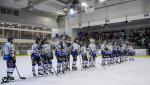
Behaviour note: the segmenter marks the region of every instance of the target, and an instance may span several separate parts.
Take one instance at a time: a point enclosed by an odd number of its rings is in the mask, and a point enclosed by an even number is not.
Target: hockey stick
[[[52,65],[51,66],[52,68],[57,76],[58,76],[57,72],[56,71]]]
[[[26,79],[26,77],[22,77],[19,72],[17,67],[16,65],[16,70],[18,75],[20,79]]]
[[[79,54],[80,64],[81,67],[82,65],[82,56],[83,55]]]
[[[105,71],[106,69],[106,67],[99,62],[98,63]]]

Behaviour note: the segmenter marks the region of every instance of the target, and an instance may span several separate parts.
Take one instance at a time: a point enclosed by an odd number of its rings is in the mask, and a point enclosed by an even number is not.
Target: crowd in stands
[[[81,41],[86,41],[84,42],[89,43],[89,39],[91,38],[95,39],[98,46],[104,41],[114,42],[118,41],[116,42],[121,42],[125,41],[132,42],[136,48],[147,48],[149,47],[150,37],[150,28],[140,28],[142,29],[138,29],[134,30],[135,29],[127,30],[122,30],[114,31],[98,32],[79,32],[77,36],[77,38]]]

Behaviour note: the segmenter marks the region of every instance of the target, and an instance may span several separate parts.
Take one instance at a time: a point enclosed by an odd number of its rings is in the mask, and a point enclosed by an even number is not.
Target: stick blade
[[[26,79],[26,77],[20,77],[20,79]]]

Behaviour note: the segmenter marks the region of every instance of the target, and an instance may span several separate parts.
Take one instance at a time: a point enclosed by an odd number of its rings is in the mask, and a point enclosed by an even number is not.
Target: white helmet
[[[90,43],[95,43],[95,40],[94,39],[90,39]]]

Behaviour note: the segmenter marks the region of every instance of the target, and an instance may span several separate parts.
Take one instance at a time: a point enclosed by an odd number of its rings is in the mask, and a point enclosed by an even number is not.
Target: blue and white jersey
[[[102,44],[101,47],[102,52],[103,51],[106,51],[107,45],[106,44]]]
[[[55,43],[55,49],[56,51],[60,51],[64,52],[65,50],[65,46],[66,46],[64,42],[63,41],[59,41],[61,42]]]
[[[34,43],[32,46],[31,50],[31,54],[35,53],[33,54],[39,54],[40,52],[40,48],[38,44]]]
[[[44,46],[43,46],[45,50],[46,53],[48,53],[52,51],[51,49],[51,45],[49,44],[44,44]]]
[[[12,43],[8,42],[4,45],[4,46],[2,50],[3,52],[4,57],[6,55],[14,56],[15,50],[14,45]]]
[[[123,46],[118,46],[117,51],[119,54],[122,54],[124,51],[122,47]]]
[[[69,47],[68,43],[66,43],[65,46],[65,52],[68,54],[72,53],[71,52],[71,42]]]
[[[113,46],[112,45],[108,45],[107,47],[108,49],[107,53],[110,54],[112,54],[113,50]]]
[[[107,54],[107,50],[105,49],[107,49],[107,45],[106,44],[102,44],[101,47],[101,55],[106,55]]]
[[[80,45],[76,44],[78,43],[73,43],[71,47],[71,52],[72,56],[78,56],[80,51]]]
[[[42,54],[49,54],[51,49],[51,46],[49,44],[46,44],[42,45],[40,50]]]
[[[59,37],[55,37],[54,39],[54,43],[57,44],[59,44],[60,40],[60,38]]]
[[[115,45],[112,46],[113,50],[113,51],[117,51],[117,46]]]
[[[120,50],[120,47],[118,45],[117,47],[117,51],[119,54]]]
[[[106,46],[108,47],[108,51],[111,52],[113,51],[113,46],[111,45]]]
[[[95,44],[91,43],[88,47],[89,51],[89,53],[92,57],[96,57],[97,55],[96,56],[97,52],[97,49]]]
[[[121,47],[120,48],[121,53],[124,53],[124,49],[125,48]]]
[[[3,46],[2,53],[3,51],[3,60],[6,60],[7,61],[12,59],[12,57],[15,57],[15,52],[14,45],[12,43],[8,42]]]
[[[61,48],[62,54],[63,56],[67,56],[67,45],[63,40],[62,43]]]
[[[75,51],[79,52],[80,50],[80,45],[76,43],[73,43],[72,46],[72,52],[76,52]]]
[[[55,50],[57,51],[61,51],[61,45],[59,43],[55,43]]]
[[[135,54],[135,49],[134,51],[133,46],[129,46],[129,56],[134,56]]]
[[[98,51],[97,50],[96,45],[92,43],[93,44],[90,44],[88,48],[89,48],[89,51],[94,52]]]
[[[135,51],[132,46],[129,46],[129,52],[133,52],[134,54]]]
[[[55,43],[55,55],[60,57],[63,56],[64,56],[65,49],[65,45],[64,42],[60,41],[59,43]]]
[[[122,47],[122,48],[124,52],[127,52],[127,47],[124,43]]]
[[[80,50],[81,54],[82,55],[88,54],[87,53],[87,51],[86,46],[81,46],[81,50],[80,48],[81,52]]]

